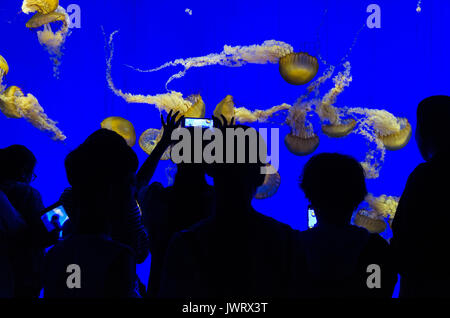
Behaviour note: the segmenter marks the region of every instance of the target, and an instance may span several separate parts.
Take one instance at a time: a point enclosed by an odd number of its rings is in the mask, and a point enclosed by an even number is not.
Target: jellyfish
[[[369,193],[366,197],[365,200],[371,208],[381,214],[384,218],[388,218],[391,223],[395,216],[400,198],[401,197],[395,196],[389,196],[384,194],[376,198],[373,194]]]
[[[216,107],[213,113],[214,116],[219,119],[222,120],[222,116],[225,117],[226,121],[229,123],[234,116],[235,109],[234,111],[234,101],[232,96],[231,95],[227,95]]]
[[[70,24],[69,17],[65,9],[60,6],[57,0],[36,1],[24,0],[22,7],[22,11],[27,14],[32,12],[36,12],[26,24],[26,27],[32,29],[36,29],[43,26],[43,30],[37,31],[39,43],[44,46],[48,52],[53,63],[53,69],[55,78],[59,76],[59,66],[61,62],[62,53],[61,49],[69,32],[69,26]],[[62,22],[62,27],[57,32],[53,32],[50,24],[58,21]]]
[[[22,11],[27,14],[30,13],[37,12],[42,14],[46,14],[50,13],[54,11],[58,8],[59,4],[59,0],[24,0],[22,4]]]
[[[36,98],[31,93],[25,96],[21,89],[15,86],[9,86],[0,96],[0,109],[5,116],[9,118],[25,118],[35,127],[43,131],[48,131],[53,134],[53,139],[62,141],[66,139],[66,137],[56,126],[56,122],[48,118],[43,109]]]
[[[343,120],[341,123],[332,125],[328,124],[322,124],[322,132],[329,137],[338,138],[344,137],[351,133],[356,126],[356,122],[354,119],[350,118],[350,119]]]
[[[380,214],[374,210],[364,209],[360,209],[357,213],[354,219],[354,224],[358,226],[366,229],[372,233],[380,233],[384,231],[387,226],[381,214]]]
[[[213,113],[213,115],[222,121],[222,114],[226,119],[229,123],[233,117],[236,122],[245,123],[264,122],[276,113],[280,111],[286,110],[290,109],[291,105],[284,103],[280,105],[274,106],[266,110],[257,109],[253,111],[250,110],[245,107],[235,107],[233,96],[227,95],[216,107]]]
[[[340,80],[336,80],[335,84],[339,89],[332,90],[322,99],[319,98],[319,89],[322,84],[331,77],[335,69],[334,67],[329,67],[319,78],[308,86],[306,93],[298,98],[293,107],[290,108],[286,121],[287,125],[291,128],[291,132],[285,137],[285,145],[291,153],[301,156],[308,155],[314,152],[317,148],[319,144],[319,138],[315,133],[312,125],[307,118],[309,112],[315,111],[322,120],[328,120],[333,123],[332,130],[336,130],[336,123],[342,124],[338,119],[338,111],[331,105],[335,100],[337,96],[343,89],[348,81],[348,76],[346,77],[339,73]],[[308,99],[310,94],[314,94],[313,98]],[[319,105],[315,110],[313,107],[314,105]],[[346,65],[348,70],[349,73],[349,65]],[[329,114],[326,113],[327,109]]]
[[[192,106],[188,108],[188,110],[184,113],[180,113],[179,117],[184,116],[184,117],[197,118],[202,118],[205,116],[206,110],[206,106],[200,94],[193,94],[195,95],[190,95],[187,99],[191,102]]]
[[[422,0],[418,0],[416,10],[417,13],[420,13],[422,10],[421,6]]]
[[[280,58],[288,55],[293,52],[292,46],[282,41],[268,40],[259,45],[241,46],[233,46],[225,45],[223,51],[219,53],[212,53],[205,56],[196,57],[184,59],[177,59],[152,69],[144,70],[128,65],[127,66],[138,72],[154,72],[172,66],[182,65],[185,69],[171,76],[166,83],[166,90],[168,85],[172,80],[182,78],[188,70],[194,67],[201,67],[213,65],[219,65],[233,67],[239,67],[249,63],[254,64],[265,64],[270,63],[274,64],[279,62]]]
[[[305,156],[314,152],[317,148],[319,144],[319,137],[315,134],[311,123],[307,119],[307,115],[310,109],[308,104],[303,103],[300,105],[295,105],[289,109],[289,111],[286,122],[291,128],[291,132],[285,136],[284,142],[288,150],[292,153],[299,156]]]
[[[155,105],[159,111],[163,110],[167,112],[171,110],[175,112],[185,113],[194,104],[187,98],[186,100],[181,93],[173,91],[164,94],[148,95],[125,93],[121,90],[115,87],[111,74],[112,70],[112,63],[114,55],[114,49],[113,40],[118,31],[111,33],[111,34],[107,43],[109,50],[109,56],[106,61],[107,66],[106,75],[107,82],[113,93],[122,98],[128,103],[139,103]]]
[[[250,63],[258,64],[277,63],[280,57],[284,56],[292,52],[292,47],[288,44],[283,42],[272,40],[268,40],[261,45],[239,46],[234,47],[226,45],[221,53],[211,54],[206,56],[184,59],[178,59],[151,70],[142,70],[129,66],[133,69],[140,72],[155,72],[167,67],[179,65],[184,66],[184,70],[170,77],[166,84],[166,90],[168,85],[174,78],[181,78],[192,67],[201,67],[211,65],[240,66]],[[106,61],[107,65],[107,81],[110,88],[116,95],[122,98],[129,103],[143,103],[155,105],[159,110],[170,111],[178,111],[182,114],[188,115],[188,110],[196,103],[189,98],[184,98],[180,92],[173,91],[163,94],[149,95],[145,95],[125,93],[121,90],[115,87],[111,74],[114,51],[113,40],[118,31],[114,31],[110,36],[107,44],[110,54]],[[259,110],[251,111],[244,107],[234,108],[234,102],[232,96],[228,96],[218,104],[214,112],[215,115],[222,114],[229,120],[233,117],[242,123],[261,122],[265,121],[277,112],[288,109],[291,106],[285,103],[280,105],[274,106],[266,110]]]
[[[383,195],[376,197],[370,193],[366,196],[365,200],[368,204],[369,208],[362,209],[358,211],[353,222],[357,225],[365,228],[371,232],[376,233],[381,233],[387,228],[386,219],[390,225],[396,213],[398,205],[399,197]]]
[[[265,177],[263,184],[259,187],[257,189],[255,196],[256,199],[265,199],[270,197],[274,195],[277,191],[280,185],[281,180],[280,175],[278,172],[276,172],[272,174],[266,174]]]
[[[4,87],[2,83],[3,79],[4,76],[8,74],[9,70],[9,68],[8,64],[4,58],[0,55],[0,94],[4,89]]]
[[[290,84],[295,85],[303,85],[311,81],[316,75],[318,71],[319,66],[318,62],[316,58],[304,52],[298,53],[290,53],[284,56],[279,59],[279,71],[284,80]]]
[[[333,78],[334,86],[328,93],[324,95],[316,110],[317,113],[322,122],[322,132],[326,135],[330,137],[338,138],[346,136],[356,127],[356,122],[353,118],[342,119],[343,114],[339,109],[333,106],[334,105],[339,94],[343,92],[344,88],[349,86],[352,79],[350,73],[351,69],[349,61],[343,64],[345,71],[343,72],[339,72],[336,77]]]
[[[358,108],[352,108],[348,110],[348,114],[355,114],[364,115],[367,126],[373,127],[373,129],[375,136],[371,137],[381,140],[385,148],[389,150],[397,150],[401,149],[407,145],[412,135],[412,129],[410,123],[406,118],[397,118],[392,114],[385,110]]]
[[[398,118],[397,121],[400,127],[400,129],[396,132],[392,132],[385,134],[379,133],[378,137],[380,138],[387,150],[391,150],[392,151],[401,149],[407,145],[412,135],[412,128],[410,124],[406,118]]]
[[[158,143],[161,139],[163,131],[158,129],[151,128],[149,129],[148,129],[142,133],[139,139],[139,144],[142,150],[148,154],[149,155],[150,155]],[[170,158],[171,147],[169,147],[165,152],[162,157],[161,160],[169,160]]]
[[[101,122],[101,128],[105,128],[114,131],[123,137],[126,141],[129,146],[132,147],[136,144],[136,135],[135,130],[133,124],[129,121],[121,117],[113,116],[105,119]]]

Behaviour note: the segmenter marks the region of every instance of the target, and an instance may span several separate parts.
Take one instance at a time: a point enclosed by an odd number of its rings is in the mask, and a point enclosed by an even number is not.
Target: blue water
[[[128,104],[109,90],[105,78],[105,56],[103,28],[107,34],[120,29],[115,42],[116,52],[113,68],[114,84],[126,92],[145,94],[165,93],[164,85],[168,77],[181,69],[167,69],[156,73],[141,74],[122,66],[128,64],[143,68],[151,68],[173,59],[204,55],[221,51],[224,45],[241,45],[260,44],[265,40],[275,39],[289,43],[297,50],[307,50],[313,54],[320,54],[331,64],[337,64],[348,51],[361,27],[366,24],[368,4],[377,3],[381,10],[381,28],[363,28],[348,59],[352,66],[353,83],[338,98],[336,106],[384,108],[397,116],[407,117],[414,128],[416,106],[421,99],[434,94],[450,94],[448,83],[450,43],[449,38],[450,2],[446,0],[422,0],[422,13],[416,13],[417,0],[373,0],[235,1],[161,1],[61,0],[60,4],[66,8],[71,4],[79,4],[81,28],[72,28],[65,45],[59,80],[53,77],[52,66],[47,53],[39,44],[35,33],[24,27],[28,17],[20,12],[21,1],[0,0],[0,52],[8,61],[11,70],[5,80],[8,85],[16,85],[37,97],[51,119],[55,119],[68,138],[64,143],[53,141],[24,120],[7,119],[0,114],[0,148],[15,143],[24,144],[34,152],[38,160],[34,185],[41,192],[46,206],[54,203],[68,183],[65,177],[63,162],[66,155],[79,144],[109,116],[123,116],[134,123],[138,136],[149,127],[160,128],[159,112],[150,104]],[[285,102],[292,104],[306,89],[290,85],[279,76],[277,65],[265,65],[249,65],[239,68],[214,66],[191,70],[184,78],[172,82],[169,87],[186,95],[200,92],[207,106],[207,116],[211,115],[216,104],[228,94],[233,95],[238,106],[265,108]],[[280,141],[280,173],[282,180],[279,191],[271,198],[253,203],[259,211],[299,229],[307,229],[307,202],[298,186],[298,179],[304,164],[310,157],[296,157],[288,151]],[[413,139],[404,149],[388,153],[379,179],[368,181],[368,190],[375,194],[401,195],[408,175],[422,160],[415,144]],[[342,152],[362,160],[367,149],[366,143],[360,136],[352,135],[343,139],[331,139],[322,135],[318,152]],[[165,168],[168,162],[161,162],[154,179],[166,183]],[[138,267],[145,283],[149,262]],[[146,155],[136,144],[135,149],[142,164]],[[290,130],[283,125],[279,133],[282,139]],[[185,12],[187,8],[192,9],[192,16]],[[319,74],[326,69],[321,65]]]

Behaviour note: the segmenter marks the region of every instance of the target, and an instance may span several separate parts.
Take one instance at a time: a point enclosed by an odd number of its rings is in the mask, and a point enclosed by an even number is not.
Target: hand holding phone
[[[48,232],[51,232],[55,230],[61,230],[64,224],[69,218],[63,206],[59,203],[57,203],[44,210],[42,213],[41,219],[44,225]]]

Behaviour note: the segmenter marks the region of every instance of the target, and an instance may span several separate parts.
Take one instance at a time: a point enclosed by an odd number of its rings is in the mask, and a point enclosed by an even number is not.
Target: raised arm
[[[162,137],[149,156],[139,170],[137,174],[137,187],[138,193],[144,186],[148,185],[156,169],[157,165],[161,158],[164,153],[167,149],[172,143],[171,137],[172,133],[180,124],[183,117],[182,115],[177,121],[177,116],[180,114],[177,112],[172,115],[172,111],[170,111],[165,122],[163,117],[161,114],[161,120],[163,132]]]

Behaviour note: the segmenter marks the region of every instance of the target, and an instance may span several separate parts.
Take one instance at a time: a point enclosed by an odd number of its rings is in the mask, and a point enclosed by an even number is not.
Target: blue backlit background
[[[113,65],[113,76],[116,86],[125,92],[145,94],[163,93],[166,80],[181,69],[170,68],[151,74],[138,73],[124,66],[128,64],[145,69],[152,68],[171,60],[208,54],[222,51],[224,45],[250,45],[273,39],[289,43],[298,51],[305,50],[313,54],[320,54],[331,64],[337,64],[350,48],[358,32],[366,22],[368,16],[367,7],[374,2],[381,7],[381,28],[363,28],[348,59],[352,66],[353,83],[338,97],[336,106],[363,107],[385,109],[397,116],[407,117],[414,128],[416,106],[423,98],[435,94],[450,94],[447,77],[450,72],[448,35],[450,31],[450,2],[446,0],[422,0],[422,13],[416,13],[417,0],[353,0],[241,1],[233,0],[223,1],[59,0],[64,8],[76,3],[81,9],[81,27],[72,29],[65,45],[59,79],[54,78],[48,54],[39,44],[35,32],[24,28],[29,17],[20,12],[21,0],[0,0],[0,53],[9,62],[10,72],[4,81],[36,96],[50,118],[59,122],[58,126],[68,137],[64,143],[52,141],[48,135],[37,130],[24,120],[7,119],[0,113],[0,148],[17,143],[26,145],[34,152],[38,160],[34,185],[41,192],[45,205],[53,204],[67,185],[63,164],[65,156],[78,145],[109,116],[121,116],[133,122],[138,136],[148,128],[160,128],[159,112],[153,105],[129,104],[109,91],[105,78],[105,41],[102,25],[106,34],[120,30],[115,42],[116,53]],[[211,116],[215,105],[228,94],[233,95],[237,106],[265,108],[285,102],[291,104],[305,91],[305,87],[291,86],[279,76],[278,65],[248,65],[238,68],[213,66],[190,70],[184,78],[172,82],[169,87],[186,95],[200,92],[207,106],[207,116]],[[287,151],[280,139],[280,172],[282,180],[279,190],[272,198],[253,202],[257,210],[299,229],[307,229],[307,202],[298,187],[298,178],[308,157],[297,157]],[[368,181],[368,190],[375,194],[401,195],[408,175],[422,160],[413,139],[406,147],[396,152],[388,152],[379,179]],[[332,139],[320,134],[321,142],[316,152],[341,152],[363,160],[367,147],[361,136],[351,135],[343,139]],[[162,161],[153,179],[167,184],[165,169],[169,163]],[[147,283],[149,261],[139,267],[142,280]],[[146,155],[136,144],[135,149],[142,164]],[[280,138],[289,132],[289,127],[281,126]],[[192,16],[185,12],[187,8],[192,10]],[[319,75],[326,69],[321,65]]]

